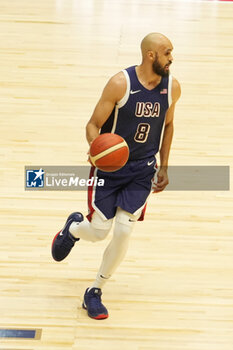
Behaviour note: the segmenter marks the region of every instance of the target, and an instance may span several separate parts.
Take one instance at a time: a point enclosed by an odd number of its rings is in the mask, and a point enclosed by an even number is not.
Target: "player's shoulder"
[[[180,98],[181,92],[181,87],[179,82],[176,78],[172,76],[172,98],[173,102],[175,102]]]
[[[124,71],[121,71],[117,73],[110,78],[109,83],[115,86],[116,87],[123,87],[121,86],[125,87],[127,83],[126,80],[125,76],[123,72]]]
[[[119,101],[124,95],[126,91],[127,87],[127,82],[124,73],[121,71],[117,73],[110,78],[106,86],[107,90],[112,93],[116,96],[116,101]]]

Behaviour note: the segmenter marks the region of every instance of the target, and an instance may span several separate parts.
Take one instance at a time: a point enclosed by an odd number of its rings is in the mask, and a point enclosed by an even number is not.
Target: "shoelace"
[[[69,249],[74,246],[74,242],[72,238],[68,236],[67,235],[66,239],[63,240],[63,244],[62,244],[64,248]]]
[[[95,293],[93,293],[91,298],[89,300],[89,306],[92,308],[97,309],[95,308],[102,309],[104,307],[101,301],[101,296],[99,294]]]
[[[93,293],[92,298],[89,299],[89,305],[92,307],[100,306],[101,305],[102,307],[101,302],[101,298],[98,294],[94,294]]]

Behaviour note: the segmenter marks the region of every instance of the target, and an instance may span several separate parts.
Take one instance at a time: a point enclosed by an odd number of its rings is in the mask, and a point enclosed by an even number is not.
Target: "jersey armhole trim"
[[[126,92],[122,99],[121,100],[117,102],[117,107],[120,108],[124,106],[127,102],[129,97],[130,91],[130,79],[127,71],[126,70],[122,70],[122,71],[124,74],[126,79],[127,85]]]
[[[168,88],[168,103],[169,107],[171,106],[172,102],[172,79],[173,81],[172,75],[169,75]]]
[[[168,86],[168,109],[171,106],[172,102],[172,75],[169,75]],[[166,114],[163,122],[163,124],[160,138],[159,151],[160,151],[162,144],[163,140],[164,132],[166,121]]]

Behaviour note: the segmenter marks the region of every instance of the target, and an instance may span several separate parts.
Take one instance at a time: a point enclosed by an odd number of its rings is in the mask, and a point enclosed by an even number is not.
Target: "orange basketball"
[[[93,165],[99,169],[106,172],[113,172],[118,170],[123,167],[126,163],[128,159],[129,155],[129,149],[127,144],[125,140],[120,136],[116,134],[110,133],[105,133],[98,136],[92,143],[90,149],[90,159]]]

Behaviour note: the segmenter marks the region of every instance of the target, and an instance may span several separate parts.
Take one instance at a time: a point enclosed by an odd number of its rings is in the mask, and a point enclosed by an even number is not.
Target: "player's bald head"
[[[160,33],[151,33],[144,37],[141,43],[141,50],[143,59],[145,59],[146,56],[148,51],[158,52],[161,48],[164,48],[169,47],[172,49],[173,47],[169,39],[164,35]]]

